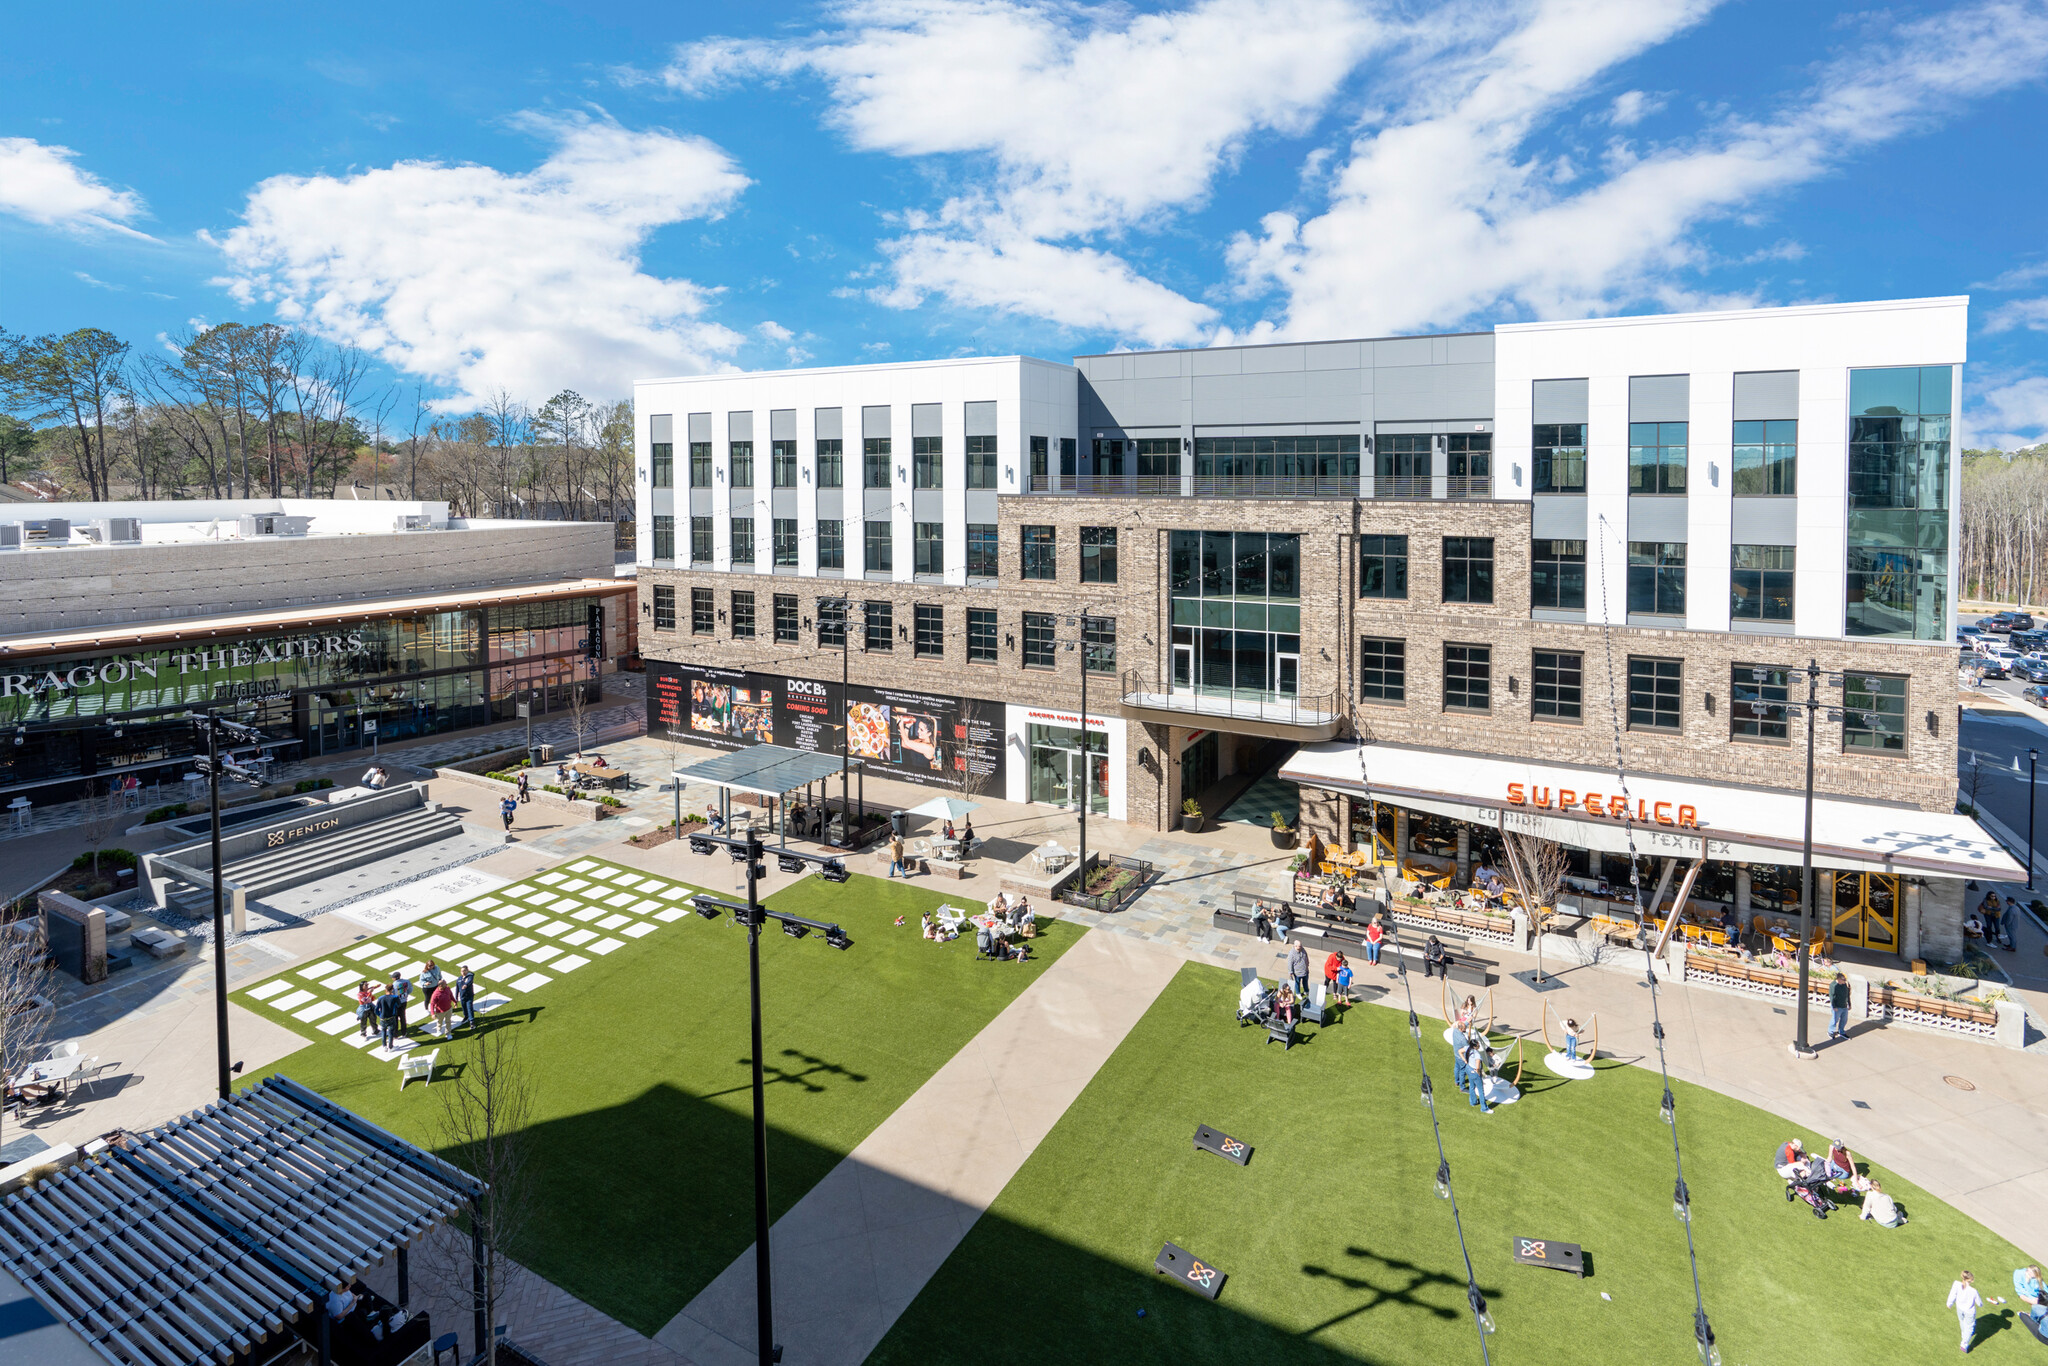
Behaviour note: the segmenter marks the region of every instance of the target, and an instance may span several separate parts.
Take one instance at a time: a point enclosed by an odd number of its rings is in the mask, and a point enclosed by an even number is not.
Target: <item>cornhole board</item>
[[[1213,1301],[1217,1298],[1227,1275],[1177,1245],[1167,1241],[1155,1261],[1155,1271],[1168,1276]]]
[[[1579,1244],[1555,1240],[1514,1237],[1513,1242],[1513,1260],[1519,1264],[1551,1268],[1568,1271],[1576,1277],[1583,1278],[1585,1274],[1583,1249]]]
[[[1248,1163],[1252,1148],[1240,1140],[1205,1125],[1199,1125],[1194,1136],[1195,1149],[1210,1151],[1242,1167]]]

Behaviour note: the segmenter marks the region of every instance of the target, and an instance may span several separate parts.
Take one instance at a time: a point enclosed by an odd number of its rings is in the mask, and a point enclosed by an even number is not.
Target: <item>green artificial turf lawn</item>
[[[516,999],[488,1021],[516,1029],[536,1100],[529,1164],[534,1177],[535,1214],[514,1255],[534,1271],[644,1334],[656,1332],[753,1242],[747,938],[726,916],[711,922],[689,915]],[[856,876],[842,886],[807,877],[769,900],[778,909],[845,926],[855,946],[835,952],[815,934],[799,943],[770,925],[761,934],[772,1213],[778,1218],[1079,937],[1079,927],[1046,919],[1028,964],[975,962],[971,936],[940,946],[919,938],[918,918],[947,897],[889,880]],[[399,1091],[395,1064],[378,1060],[242,994],[237,1001],[311,1037],[312,1044],[271,1067],[424,1147],[442,1148],[439,1101],[418,1081]],[[470,1045],[462,1036],[444,1045],[437,1067],[460,1063]]]
[[[1365,1005],[1288,1053],[1234,1022],[1236,974],[1191,963],[1178,975],[870,1357],[870,1366],[942,1363],[1369,1362],[1400,1366],[1481,1360],[1451,1210],[1433,1191],[1437,1157],[1404,1013]],[[1424,1022],[1424,1041],[1475,1274],[1499,1327],[1489,1344],[1494,1364],[1697,1362],[1684,1228],[1672,1215],[1673,1161],[1655,1070],[1611,1064],[1590,1081],[1532,1080],[1524,1099],[1485,1118],[1449,1089],[1451,1062],[1440,1022]],[[1707,1309],[1728,1366],[1925,1362],[1956,1354],[1956,1319],[1942,1304],[1957,1270],[1972,1269],[1986,1296],[2007,1295],[2020,1250],[1889,1172],[1876,1173],[1911,1216],[1899,1231],[1857,1221],[1853,1203],[1823,1221],[1784,1200],[1771,1153],[1798,1129],[1751,1106],[1684,1084],[1675,1087]],[[1151,1271],[1168,1239],[1229,1273],[1218,1302],[1208,1303]],[[2031,1359],[2039,1349],[2005,1306],[1982,1316],[1974,1359]],[[1589,1278],[1511,1263],[1515,1235],[1583,1243]],[[1196,1124],[1206,1122],[1254,1145],[1244,1169],[1191,1146]]]

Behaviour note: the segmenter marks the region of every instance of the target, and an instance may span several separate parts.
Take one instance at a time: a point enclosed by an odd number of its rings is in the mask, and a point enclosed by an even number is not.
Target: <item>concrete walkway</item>
[[[1182,956],[1123,935],[1090,933],[1069,950],[774,1225],[775,1325],[789,1359],[813,1366],[857,1366],[876,1345],[1152,1003],[1184,961]],[[738,1366],[756,1360],[754,1252],[750,1247],[655,1338],[699,1366]]]

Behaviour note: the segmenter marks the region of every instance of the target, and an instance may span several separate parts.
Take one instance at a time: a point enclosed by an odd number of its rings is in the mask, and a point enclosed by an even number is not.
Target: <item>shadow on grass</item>
[[[774,1063],[764,1063],[764,1085],[794,1084],[810,1094],[823,1093],[828,1088],[813,1079],[820,1076],[837,1077],[853,1083],[861,1083],[869,1080],[866,1075],[796,1049],[784,1048],[780,1056],[796,1060],[803,1066],[793,1069]],[[751,1080],[743,1085],[705,1094],[704,1099],[751,1091]],[[751,1057],[742,1057],[736,1060],[736,1066],[749,1067],[752,1061]]]
[[[1406,1259],[1384,1256],[1356,1246],[1345,1247],[1346,1257],[1375,1263],[1396,1276],[1406,1276],[1406,1284],[1386,1289],[1359,1273],[1348,1273],[1306,1263],[1300,1270],[1305,1277],[1332,1279],[1347,1289],[1371,1293],[1370,1300],[1305,1329],[1308,1334],[1322,1332],[1389,1302],[1420,1310],[1444,1321],[1456,1320],[1468,1312],[1466,1308],[1427,1303],[1415,1293],[1427,1285],[1462,1297],[1466,1287],[1464,1276],[1430,1270]],[[1494,1300],[1502,1294],[1499,1287],[1481,1287],[1482,1293]]]

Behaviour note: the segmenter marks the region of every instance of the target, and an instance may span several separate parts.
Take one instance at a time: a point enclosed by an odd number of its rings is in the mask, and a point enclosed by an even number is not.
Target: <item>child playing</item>
[[[1351,1003],[1349,992],[1353,974],[1347,961],[1340,965],[1335,980],[1340,1001],[1347,1005]]]
[[[1566,1019],[1564,1023],[1566,1056],[1571,1060],[1575,1061],[1579,1060],[1578,1047],[1578,1035],[1579,1027],[1574,1019]]]

